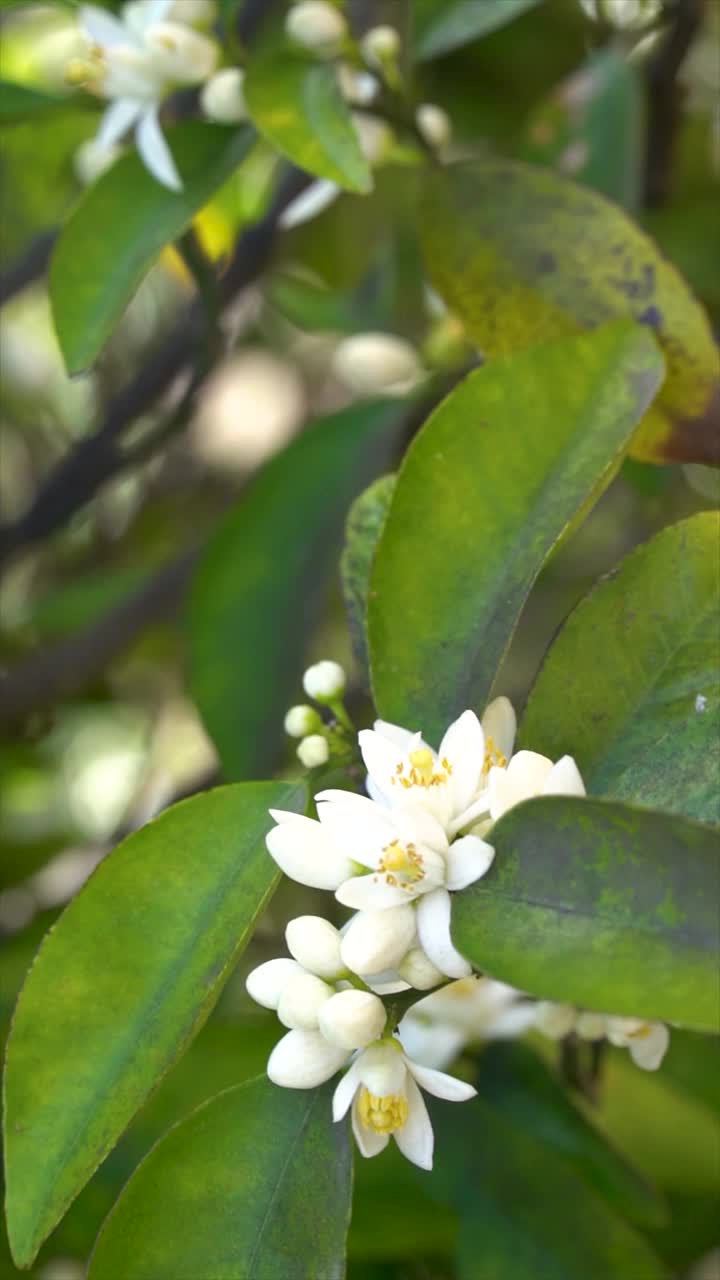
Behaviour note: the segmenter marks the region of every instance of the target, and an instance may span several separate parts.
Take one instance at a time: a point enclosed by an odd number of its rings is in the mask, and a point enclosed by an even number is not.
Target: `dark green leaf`
[[[573,1002],[595,1011],[675,1022],[699,1029],[717,1030],[717,969],[720,947],[720,919],[716,910],[720,885],[720,840],[714,828],[661,813],[598,800],[548,797],[529,801],[510,810],[491,830],[496,859],[485,878],[454,898],[453,928],[456,945],[479,967],[529,993],[555,1000]]]
[[[270,825],[269,806],[303,809],[304,789],[296,784],[269,783],[220,788],[177,805],[125,841],[100,866],[46,938],[20,996],[8,1045],[5,1108],[8,1225],[14,1257],[20,1265],[29,1265],[41,1243],[118,1138],[158,1080],[179,1057],[207,1017],[277,880],[275,869],[265,851],[263,837]]]
[[[330,573],[335,569],[342,526],[349,503],[387,460],[403,410],[397,403],[367,403],[339,412],[311,427],[266,466],[241,504],[226,519],[199,565],[191,595],[189,629],[192,690],[230,778],[262,773],[274,763],[282,736],[282,716],[296,693],[303,667],[304,650],[318,617]]]
[[[333,1124],[331,1116],[331,1084],[316,1092],[280,1089],[263,1079],[229,1089],[202,1106],[166,1135],[140,1166],[104,1225],[91,1261],[88,1280],[220,1280],[316,1280],[340,1280],[344,1274],[345,1242],[350,1214],[352,1164],[346,1124]]]
[[[341,579],[355,657],[362,671],[367,673],[369,664],[367,648],[367,607],[370,573],[373,559],[395,486],[395,475],[388,475],[380,478],[355,500],[348,515],[345,533],[345,543],[340,563]]]
[[[616,316],[630,316],[654,329],[667,357],[668,376],[662,392],[644,419],[633,443],[633,453],[653,461],[681,460],[717,463],[720,357],[707,317],[678,273],[622,211],[595,192],[577,186],[554,173],[506,161],[462,164],[427,177],[419,218],[432,280],[488,358],[521,349],[553,337],[593,327]]]
[[[635,426],[662,379],[662,360],[650,334],[622,321],[589,334],[550,343],[493,362],[469,375],[443,402],[416,437],[404,459],[372,570],[368,622],[373,686],[379,712],[384,718],[423,730],[433,741],[466,706],[484,706],[529,590],[549,552],[570,523],[598,497],[611,478]]]
[[[248,110],[259,132],[300,167],[352,191],[367,192],[372,188],[372,177],[352,122],[350,111],[339,90],[335,65],[331,62],[320,62],[293,48],[275,45],[254,55],[248,66],[245,88]]]
[[[41,116],[76,104],[66,97],[51,95],[24,84],[4,80],[0,82],[0,124],[5,126]]]
[[[575,609],[554,641],[530,696],[521,731],[521,745],[557,757],[567,752],[575,756],[590,792],[668,810],[706,821],[720,821],[720,645],[718,635],[718,611],[720,607],[720,514],[707,512],[665,529],[635,551]]]
[[[254,133],[193,120],[168,131],[167,137],[185,186],[181,192],[170,191],[151,176],[134,150],[123,156],[86,191],[61,233],[50,266],[50,291],[54,322],[65,361],[70,374],[81,372],[93,363],[116,325],[127,303],[163,248],[182,234],[193,218],[240,163],[251,147]]]
[[[513,20],[538,3],[540,0],[417,0],[415,16],[415,40],[416,56],[421,60],[433,58],[481,37]]]

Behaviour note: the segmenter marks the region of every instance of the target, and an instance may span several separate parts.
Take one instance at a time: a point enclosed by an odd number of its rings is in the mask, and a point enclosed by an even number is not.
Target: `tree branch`
[[[655,207],[664,204],[670,192],[675,145],[682,104],[682,89],[677,83],[677,75],[692,42],[702,23],[705,0],[674,0],[669,9],[670,25],[660,43],[658,51],[648,64],[648,124],[644,199],[646,207]]]
[[[45,274],[58,233],[56,228],[38,235],[30,244],[21,257],[0,276],[0,305],[4,305],[30,284]]]

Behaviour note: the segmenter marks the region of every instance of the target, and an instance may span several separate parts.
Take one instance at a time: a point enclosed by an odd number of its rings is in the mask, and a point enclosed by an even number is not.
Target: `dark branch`
[[[674,0],[668,7],[669,25],[656,53],[648,65],[648,115],[644,205],[651,208],[663,204],[670,193],[676,139],[681,113],[683,93],[677,82],[678,73],[693,40],[701,26],[704,9],[704,0]]]
[[[0,277],[0,305],[3,305],[27,286],[45,274],[54,244],[59,232],[54,228],[37,236],[18,260],[9,267]]]

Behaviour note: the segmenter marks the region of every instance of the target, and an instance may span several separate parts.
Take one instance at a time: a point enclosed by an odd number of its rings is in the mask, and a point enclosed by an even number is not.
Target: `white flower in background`
[[[415,119],[418,130],[425,141],[437,151],[442,152],[447,148],[451,137],[452,129],[450,118],[444,110],[435,104],[426,103],[419,105],[416,111]]]
[[[321,703],[328,703],[342,697],[346,686],[346,676],[344,670],[340,664],[331,660],[323,660],[308,668],[305,672],[303,678],[303,687],[308,696]]]
[[[100,176],[110,168],[121,153],[121,147],[104,147],[99,145],[95,139],[89,139],[79,145],[73,156],[73,166],[79,182],[84,186],[88,186],[95,182]]]
[[[466,1045],[489,1039],[511,1039],[522,1034],[535,1023],[535,1004],[516,989],[487,977],[472,976],[449,984],[418,1002],[405,1014],[399,1029],[403,1043],[411,1056],[428,1066],[441,1069],[449,1066]]]
[[[411,391],[422,379],[423,371],[419,356],[414,347],[402,338],[392,334],[368,332],[351,336],[339,342],[333,355],[332,368],[335,375],[350,390],[358,395],[372,396],[379,393],[401,396]]]
[[[543,1034],[554,1039],[559,1039],[573,1032],[581,1039],[588,1041],[608,1039],[610,1043],[618,1047],[628,1048],[631,1056],[636,1065],[646,1070],[655,1070],[660,1066],[669,1045],[670,1035],[668,1028],[664,1023],[610,1015],[580,1009],[570,1004],[541,1001],[535,1006],[534,1026]]]
[[[468,1100],[477,1093],[473,1087],[442,1073],[419,1065],[408,1058],[398,1040],[383,1040],[368,1047],[357,1057],[336,1088],[333,1099],[333,1120],[339,1121],[352,1109],[352,1128],[362,1156],[371,1157],[384,1150],[392,1136],[405,1156],[422,1169],[432,1169],[434,1137],[431,1122],[419,1086],[435,1096],[456,1102]]]
[[[302,764],[308,769],[317,768],[327,763],[329,756],[329,746],[325,737],[319,734],[314,734],[306,737],[302,740],[297,749],[297,755]]]
[[[374,100],[379,88],[379,83],[376,77],[367,71],[359,71],[347,63],[339,63],[337,70],[338,85],[344,98],[353,105],[367,106]]]
[[[421,947],[412,947],[398,966],[398,975],[400,979],[416,990],[430,990],[444,980],[445,975],[432,963]]]
[[[285,22],[285,30],[290,39],[300,44],[321,56],[332,57],[339,51],[347,34],[347,24],[342,14],[331,4],[323,0],[300,0],[288,13]]]
[[[549,758],[535,752],[522,750],[513,756],[506,768],[491,767],[488,779],[488,794],[490,815],[493,822],[497,820],[511,808],[527,799],[542,795],[584,796],[586,792],[580,773],[572,757],[564,756],[554,764]]]
[[[138,0],[124,21],[95,6],[82,6],[80,13],[81,26],[92,45],[88,60],[68,64],[68,78],[111,102],[103,117],[95,141],[100,150],[112,149],[130,129],[134,129],[138,150],[146,167],[160,183],[173,190],[181,190],[182,183],[159,122],[159,106],[163,99],[177,87],[201,83],[213,73],[217,57],[217,44],[181,23],[166,20],[173,0]]]
[[[365,114],[358,112],[352,112],[352,119],[362,152],[371,167],[376,167],[383,159],[392,145],[394,138],[393,131],[387,123],[375,116]]]
[[[240,123],[248,119],[248,114],[244,91],[245,71],[240,68],[226,68],[217,72],[203,86],[200,97],[200,103],[203,113],[211,120],[226,124]]]
[[[545,1036],[552,1039],[562,1039],[574,1029],[578,1015],[577,1009],[570,1004],[541,1000],[535,1006],[535,1018],[534,1025]]]

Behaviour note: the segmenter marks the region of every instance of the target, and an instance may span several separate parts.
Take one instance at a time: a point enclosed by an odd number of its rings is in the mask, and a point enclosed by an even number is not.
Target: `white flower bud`
[[[285,731],[290,737],[301,738],[311,735],[321,726],[321,720],[316,710],[308,705],[302,704],[291,707],[285,716],[284,725]]]
[[[218,45],[213,41],[178,22],[159,22],[151,26],[145,33],[145,45],[152,55],[153,70],[171,84],[190,85],[202,83],[214,73],[218,55]]]
[[[393,335],[382,333],[366,333],[352,336],[339,342],[333,357],[332,368],[337,378],[356,394],[370,396],[380,393],[392,395],[404,395],[414,387],[423,375],[419,358],[414,348],[403,339]]]
[[[273,1049],[267,1064],[267,1075],[272,1082],[283,1087],[307,1089],[316,1087],[326,1081],[347,1062],[348,1056],[347,1051],[329,1043],[319,1032],[295,1029],[287,1033]]]
[[[319,1010],[318,1019],[319,1028],[324,1037],[333,1044],[348,1050],[362,1049],[379,1038],[385,1026],[387,1016],[384,1004],[378,995],[354,989],[340,992],[332,996]]]
[[[290,979],[303,973],[303,969],[295,960],[288,958],[278,958],[266,962],[252,970],[246,978],[246,989],[253,1000],[265,1008],[276,1010],[282,993]]]
[[[607,1020],[604,1015],[587,1011],[579,1014],[575,1027],[576,1034],[582,1039],[592,1041],[603,1039],[606,1033]]]
[[[368,30],[360,41],[360,49],[365,60],[372,66],[382,70],[386,63],[397,58],[401,45],[400,35],[397,30],[389,25],[379,25]]]
[[[353,112],[352,118],[362,151],[369,164],[373,166],[379,163],[393,142],[393,131],[385,122],[375,117]]]
[[[387,969],[394,969],[401,962],[415,939],[415,912],[411,906],[403,904],[382,910],[358,912],[351,920],[342,940],[341,953],[345,967],[352,972],[360,975],[380,973]]]
[[[347,63],[342,63],[338,66],[337,73],[338,85],[344,98],[353,105],[369,105],[376,96],[379,86],[377,78],[368,71],[358,71]]]
[[[332,5],[324,0],[302,0],[289,11],[285,21],[286,34],[293,40],[318,54],[331,56],[338,51],[346,35],[347,27],[343,15]]]
[[[99,145],[95,139],[88,139],[79,145],[73,157],[73,166],[78,180],[85,186],[91,185],[110,168],[120,154],[122,149],[116,146],[109,148]]]
[[[552,1039],[561,1039],[573,1030],[577,1017],[577,1010],[573,1005],[548,1001],[539,1001],[536,1007],[535,1014],[535,1024],[541,1033]]]
[[[415,117],[417,128],[424,139],[429,145],[438,150],[443,150],[449,143],[452,131],[450,119],[446,112],[440,107],[431,103],[424,103],[417,108]]]
[[[324,660],[313,665],[306,670],[303,677],[303,686],[306,693],[320,703],[324,703],[342,696],[346,686],[346,677],[343,668],[336,662],[329,660]]]
[[[314,734],[303,739],[297,749],[297,755],[304,767],[311,769],[321,766],[326,763],[329,757],[329,747],[326,739],[322,735]]]
[[[300,973],[290,977],[280,996],[277,1008],[278,1019],[291,1030],[297,1028],[310,1030],[318,1028],[318,1016],[321,1008],[334,994],[334,989],[320,978],[310,973]]]
[[[204,28],[209,28],[215,20],[217,15],[217,5],[216,0],[174,0],[168,16],[174,21],[180,22],[193,27]]]
[[[446,977],[436,967],[421,948],[413,947],[407,954],[398,967],[398,975],[412,987],[418,990],[428,990],[438,985]]]
[[[295,960],[307,970],[321,978],[332,979],[338,977],[345,969],[341,954],[341,937],[339,931],[327,920],[319,916],[305,915],[291,920],[287,926],[285,935],[288,948]]]
[[[240,68],[225,68],[213,75],[202,88],[200,99],[201,109],[209,119],[220,123],[231,124],[239,123],[246,120],[248,116],[244,93],[244,85],[245,71]]]

